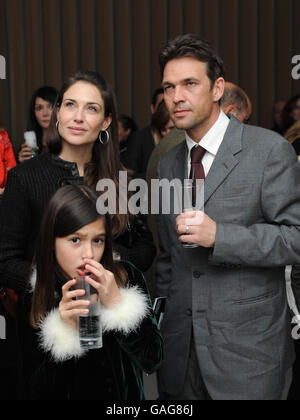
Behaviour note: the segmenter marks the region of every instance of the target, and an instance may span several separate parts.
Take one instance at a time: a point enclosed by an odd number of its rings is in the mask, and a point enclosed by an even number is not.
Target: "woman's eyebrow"
[[[86,104],[91,105],[97,105],[101,107],[101,104],[100,104],[96,102],[86,102]],[[65,98],[64,101],[78,102],[74,99],[70,98]]]

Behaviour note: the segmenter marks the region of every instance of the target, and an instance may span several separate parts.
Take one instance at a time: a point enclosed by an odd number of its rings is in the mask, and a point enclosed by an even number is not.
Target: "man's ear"
[[[235,116],[236,116],[236,105],[234,104],[229,104],[229,105],[222,107],[222,110],[226,115],[231,114]]]
[[[225,86],[225,82],[224,78],[220,77],[215,81],[213,89],[213,93],[214,101],[217,102],[222,98],[224,91]]]

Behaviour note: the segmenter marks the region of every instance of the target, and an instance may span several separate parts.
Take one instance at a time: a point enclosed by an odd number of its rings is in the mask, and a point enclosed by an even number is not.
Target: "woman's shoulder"
[[[35,175],[40,171],[44,172],[45,168],[50,166],[51,164],[51,160],[48,153],[44,153],[46,154],[39,155],[28,160],[18,165],[10,171],[13,174],[20,177],[24,178],[28,175],[34,173]]]

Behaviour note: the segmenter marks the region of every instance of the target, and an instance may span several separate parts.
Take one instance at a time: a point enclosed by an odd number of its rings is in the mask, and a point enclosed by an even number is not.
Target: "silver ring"
[[[185,234],[188,235],[189,233],[189,227],[190,226],[186,225],[186,229]]]

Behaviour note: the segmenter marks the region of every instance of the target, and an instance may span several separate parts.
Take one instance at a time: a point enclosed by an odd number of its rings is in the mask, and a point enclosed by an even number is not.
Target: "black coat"
[[[47,351],[39,344],[41,331],[32,329],[29,322],[32,292],[27,292],[23,295],[19,309],[18,320],[20,333],[20,346],[22,357],[21,379],[19,388],[21,399],[50,400],[144,400],[142,370],[150,374],[157,370],[162,361],[162,338],[152,311],[146,285],[142,273],[129,263],[121,262],[128,274],[126,288],[138,286],[140,291],[148,300],[148,310],[136,329],[127,334],[123,332],[111,331],[103,334],[103,349],[91,350],[81,357],[73,357],[63,361],[57,361],[51,352]],[[57,297],[57,305],[61,298],[61,285],[56,285]]]

